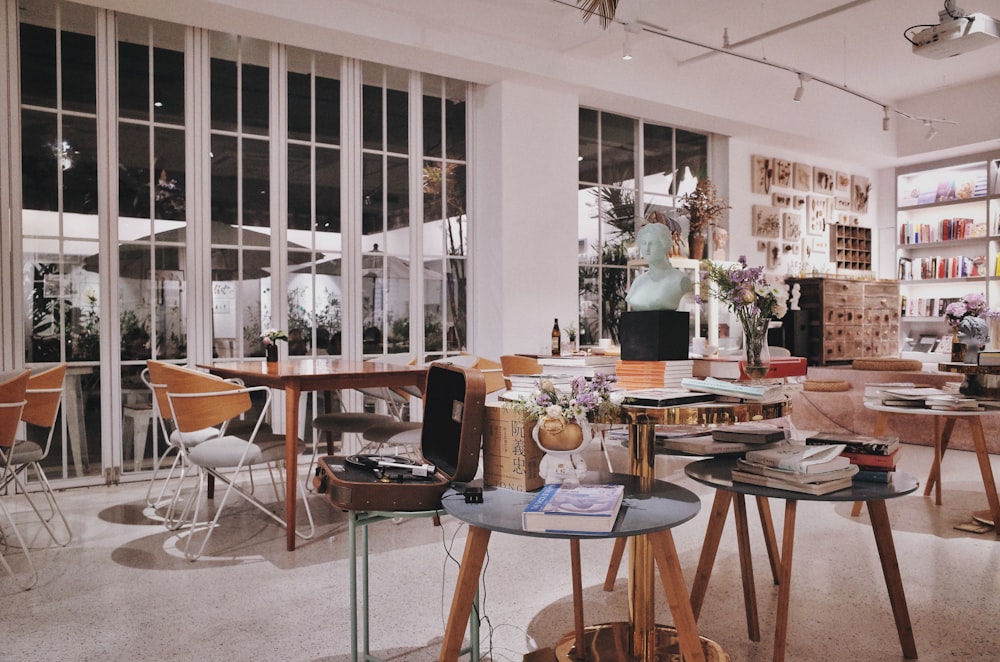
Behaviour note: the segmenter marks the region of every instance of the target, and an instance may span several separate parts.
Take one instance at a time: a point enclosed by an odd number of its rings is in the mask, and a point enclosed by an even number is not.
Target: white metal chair
[[[184,552],[187,560],[195,561],[203,554],[230,496],[236,494],[283,526],[295,526],[294,522],[285,522],[250,492],[236,485],[244,472],[251,476],[254,465],[280,463],[284,458],[284,445],[270,442],[260,446],[256,442],[271,401],[271,390],[266,386],[249,387],[221,380],[212,376],[164,364],[167,395],[171,413],[177,428],[183,435],[218,426],[219,436],[202,442],[188,449],[187,457],[199,470],[198,490],[194,498],[186,505],[180,517],[191,524]],[[200,523],[199,518],[206,482],[209,475],[226,484],[226,489],[211,521]],[[261,409],[247,438],[227,433],[229,422],[251,410],[254,404],[250,397],[258,393],[263,399]],[[301,483],[297,486],[301,491],[309,524],[309,533],[295,532],[302,538],[311,538],[316,531],[304,488]],[[201,530],[205,533],[200,545],[193,540]]]
[[[26,404],[25,394],[30,374],[27,370],[0,374],[0,455],[6,460],[14,445],[23,410]],[[4,554],[0,553],[0,564],[23,590],[30,590],[37,582],[38,574],[31,558],[30,552],[14,520],[8,511],[4,502],[6,497],[0,495],[0,510],[7,521],[9,533],[3,535],[5,542],[11,533],[22,551],[27,564],[30,579],[26,584],[20,581]],[[9,544],[4,546],[9,549]]]
[[[44,447],[35,442],[26,439],[18,440],[6,457],[6,461],[0,483],[0,489],[13,483],[16,490],[20,491],[56,545],[64,546],[72,540],[72,530],[56,499],[55,494],[40,464],[49,453],[61,405],[67,364],[63,363],[31,375],[28,381],[25,397],[26,403],[20,419],[25,423],[47,429],[47,435]],[[20,476],[27,477],[29,467],[33,471],[48,505],[49,513],[43,514],[33,500],[26,484],[21,480]],[[58,514],[65,534],[59,536],[51,523]]]
[[[154,373],[159,379],[167,379],[168,371],[162,368],[166,363],[150,360],[140,376],[142,380],[151,391],[153,411],[165,446],[164,451],[154,459],[154,470],[147,489],[146,500],[148,506],[154,509],[167,507],[164,517],[165,524],[170,528],[175,528],[180,523],[174,516],[177,503],[189,466],[187,455],[189,449],[209,439],[219,437],[219,431],[215,426],[185,434],[176,429],[167,395],[167,384],[153,378]],[[157,496],[152,498],[153,487],[163,464],[173,452],[174,456]],[[170,491],[171,481],[176,481],[176,486]]]

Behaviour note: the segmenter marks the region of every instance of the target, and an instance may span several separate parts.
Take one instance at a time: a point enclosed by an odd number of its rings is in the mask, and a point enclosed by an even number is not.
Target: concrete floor
[[[66,548],[52,548],[20,498],[4,497],[28,539],[41,578],[33,590],[21,593],[7,575],[0,575],[3,609],[0,660],[349,660],[347,534],[346,517],[318,496],[309,496],[320,527],[315,538],[286,553],[283,530],[248,506],[236,504],[215,534],[205,557],[191,564],[176,547],[181,535],[167,531],[144,507],[145,483],[65,491],[58,495],[76,536]],[[954,529],[987,504],[974,454],[951,450],[944,460],[944,505],[917,493],[887,503],[920,661],[997,660],[1000,654],[1000,542],[992,531],[978,534]],[[799,504],[787,660],[902,660],[868,517],[850,518],[850,504],[806,503]],[[466,534],[465,526],[446,516],[438,528],[427,518],[371,526],[372,653],[391,660],[424,661],[436,659]],[[481,595],[483,660],[519,661],[532,650],[553,646],[572,626],[568,543],[497,534],[492,537]],[[737,662],[771,660],[777,589],[772,585],[755,512],[750,511],[762,635],[758,644],[747,640],[732,519],[727,525],[699,624],[702,635],[718,642]],[[591,623],[626,620],[627,579],[623,565],[613,593],[601,590],[613,541],[595,540],[582,544],[586,620]],[[659,457],[657,475],[688,487],[703,499],[700,515],[672,532],[690,587],[705,531],[712,493],[682,476],[685,459]],[[899,467],[924,481],[932,454],[929,447],[905,445]],[[10,548],[4,552],[15,569],[24,568],[22,553]],[[657,604],[658,623],[672,622],[664,599]],[[782,504],[771,502],[780,537]]]

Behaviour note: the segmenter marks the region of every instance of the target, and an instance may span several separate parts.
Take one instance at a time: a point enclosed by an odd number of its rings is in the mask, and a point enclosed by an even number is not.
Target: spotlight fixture
[[[809,75],[800,72],[798,73],[799,85],[795,92],[793,97],[793,101],[800,102],[804,94],[804,86],[805,82],[811,78]]]
[[[929,120],[924,120],[923,124],[927,129],[924,138],[928,141],[932,140],[937,134],[937,130],[935,126],[933,121]]]
[[[884,114],[882,121],[882,131],[889,131],[890,121],[889,110],[889,106],[883,106]]]
[[[641,26],[636,25],[632,23],[624,23],[624,31],[623,52],[622,59],[628,61],[633,59],[631,40],[630,34],[639,34],[642,30]]]

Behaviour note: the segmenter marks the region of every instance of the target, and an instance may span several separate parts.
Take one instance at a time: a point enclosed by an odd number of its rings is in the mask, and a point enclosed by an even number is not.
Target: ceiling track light
[[[924,120],[923,124],[927,129],[924,138],[928,141],[932,140],[937,134],[937,130],[935,126],[933,121],[929,120]]]
[[[793,97],[793,101],[800,102],[804,94],[804,83],[812,77],[799,71],[798,75],[799,85],[795,92]]]
[[[629,61],[633,59],[631,39],[631,34],[638,34],[643,30],[640,26],[630,23],[624,23],[624,32],[623,51],[622,60]]]
[[[882,121],[882,131],[889,131],[890,125],[889,106],[883,106],[884,114]]]

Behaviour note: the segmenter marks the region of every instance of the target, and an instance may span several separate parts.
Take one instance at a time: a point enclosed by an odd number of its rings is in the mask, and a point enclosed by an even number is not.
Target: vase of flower
[[[288,336],[285,331],[274,329],[269,329],[262,334],[261,338],[265,353],[266,361],[270,363],[278,361],[278,350],[277,345],[278,341],[288,341]]]
[[[770,318],[761,317],[745,321],[743,328],[744,356],[739,362],[742,372],[752,380],[760,380],[767,376],[770,365],[770,354],[767,339],[767,332]]]
[[[276,344],[269,344],[264,346],[265,351],[266,361],[270,363],[278,361],[278,349]]]
[[[978,357],[982,347],[982,342],[980,338],[962,333],[958,333],[958,342],[966,346],[963,357],[959,362],[963,362],[967,364],[978,364]]]

